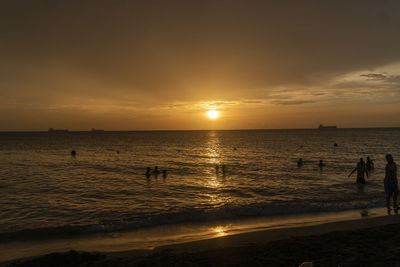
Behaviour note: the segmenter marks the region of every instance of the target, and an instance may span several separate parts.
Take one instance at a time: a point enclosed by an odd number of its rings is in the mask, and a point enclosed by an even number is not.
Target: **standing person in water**
[[[368,178],[369,176],[366,166],[365,161],[364,163],[363,158],[360,158],[360,160],[357,164],[356,168],[350,173],[348,177],[350,177],[356,170],[357,172],[357,178],[356,182],[359,184],[365,184],[364,172]]]
[[[368,171],[371,171],[374,167],[373,159],[372,161],[369,156],[367,158],[366,167]]]
[[[148,166],[146,170],[146,174],[145,174],[147,179],[149,179],[151,174],[151,168],[149,167]]]
[[[297,162],[297,166],[300,167],[303,165],[303,160],[304,159],[300,158],[299,159]]]
[[[323,160],[320,160],[318,165],[320,169],[321,171],[325,165],[323,162]]]
[[[386,195],[386,199],[388,212],[390,214],[391,209],[390,208],[390,200],[393,196],[393,208],[396,214],[398,213],[397,198],[399,189],[398,188],[397,171],[397,167],[391,154],[387,154],[386,156],[387,164],[385,170],[384,187]]]

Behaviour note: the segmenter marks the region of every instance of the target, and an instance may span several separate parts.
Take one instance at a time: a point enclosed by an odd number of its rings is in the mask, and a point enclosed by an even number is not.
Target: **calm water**
[[[383,179],[386,153],[392,153],[398,162],[400,157],[400,129],[339,129],[334,130],[285,130],[229,131],[128,132],[80,133],[0,133],[0,237],[7,233],[25,230],[22,234],[34,233],[43,228],[54,233],[71,233],[112,231],[183,222],[204,221],[298,213],[344,210],[358,208],[384,207]],[[375,169],[365,187],[359,188],[355,183],[355,176],[347,177],[360,157],[370,156],[375,162]],[[146,180],[145,169],[156,166],[169,172],[167,178],[152,176]],[[216,173],[215,164],[226,164],[226,174]],[[299,169],[296,162],[301,156],[307,163]],[[320,158],[327,164],[321,172],[317,166]],[[77,150],[77,157],[70,157],[70,150]],[[338,147],[332,146],[336,142]]]

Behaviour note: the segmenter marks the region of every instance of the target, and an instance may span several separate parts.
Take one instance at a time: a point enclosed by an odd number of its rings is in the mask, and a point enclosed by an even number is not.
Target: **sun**
[[[215,110],[210,110],[207,112],[207,116],[211,119],[213,120],[217,118],[218,118],[219,114],[219,112]]]

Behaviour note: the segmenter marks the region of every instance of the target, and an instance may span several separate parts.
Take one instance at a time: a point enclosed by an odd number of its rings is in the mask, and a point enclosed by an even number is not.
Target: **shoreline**
[[[400,232],[400,216],[396,215],[386,216],[367,217],[363,218],[329,222],[313,225],[270,229],[258,231],[247,232],[187,242],[157,246],[153,249],[120,249],[116,251],[88,250],[84,250],[78,249],[78,251],[91,251],[91,255],[96,255],[108,260],[127,260],[131,261],[136,258],[141,260],[152,261],[161,255],[165,256],[195,254],[202,254],[208,251],[212,251],[217,254],[223,251],[231,251],[240,248],[247,248],[252,247],[259,248],[275,242],[292,242],[293,239],[306,240],[311,238],[316,239],[324,239],[326,235],[334,236],[335,231],[342,236],[349,236],[350,240],[354,232],[361,232],[370,231],[377,232],[382,231],[382,227],[388,226],[397,228],[396,232]],[[44,259],[49,256],[43,256],[44,252],[41,256],[19,257],[3,261],[0,266],[7,266],[7,263],[23,262],[30,259],[34,261]],[[72,252],[64,252],[57,254],[62,257],[67,255]],[[75,250],[72,246],[71,249]]]
[[[178,224],[165,225],[128,231],[99,233],[67,236],[53,236],[41,238],[22,238],[0,241],[0,262],[22,258],[39,256],[55,252],[65,252],[70,250],[87,251],[98,251],[104,253],[139,250],[155,250],[159,247],[194,242],[216,238],[248,233],[310,226],[333,222],[352,220],[362,218],[362,219],[380,216],[385,214],[384,208],[374,208],[366,210],[352,210],[332,212],[293,214],[265,217],[244,218],[233,220]],[[368,216],[363,216],[364,212]]]
[[[204,240],[195,241],[191,242],[171,245],[161,246],[154,249],[155,252],[165,250],[185,251],[192,250],[198,251],[228,247],[245,246],[251,244],[257,244],[264,243],[296,237],[313,236],[317,236],[338,231],[345,231],[361,230],[395,224],[400,224],[400,215],[387,215],[377,217],[331,222],[307,226],[281,228],[259,231],[243,233]]]

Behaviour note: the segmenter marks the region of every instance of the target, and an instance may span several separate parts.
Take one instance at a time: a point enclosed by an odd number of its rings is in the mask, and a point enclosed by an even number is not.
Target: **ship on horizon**
[[[65,133],[70,131],[67,129],[57,129],[49,128],[48,132],[53,133]]]
[[[318,128],[319,129],[337,129],[337,126],[336,125],[332,126],[325,126],[321,124],[320,124]]]

